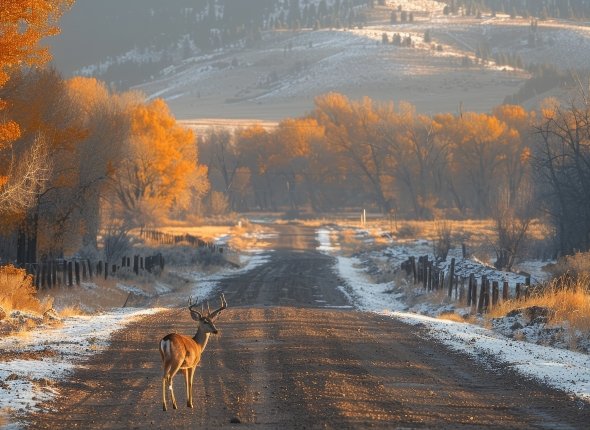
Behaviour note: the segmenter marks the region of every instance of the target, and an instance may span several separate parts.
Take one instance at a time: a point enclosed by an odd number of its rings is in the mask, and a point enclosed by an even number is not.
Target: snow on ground
[[[236,269],[226,268],[212,274],[208,275],[196,271],[184,272],[179,274],[185,278],[191,279],[194,283],[191,294],[195,297],[202,299],[209,298],[217,288],[219,281],[230,276],[237,276],[252,270],[257,267],[264,264],[269,261],[271,255],[271,251],[258,249],[250,252],[248,254],[240,256],[240,268]]]
[[[160,312],[162,308],[150,309],[137,309],[128,308],[114,310],[97,315],[87,316],[76,316],[65,318],[60,328],[48,328],[6,337],[0,339],[0,349],[2,357],[0,364],[0,411],[8,411],[12,413],[21,414],[36,408],[39,403],[50,399],[58,393],[53,387],[55,381],[66,378],[75,368],[91,356],[107,348],[111,334],[115,331],[121,329],[138,318]]]
[[[19,416],[39,407],[40,403],[49,400],[58,394],[55,383],[68,377],[91,356],[107,348],[112,334],[139,318],[159,312],[166,308],[139,309],[124,308],[87,316],[76,316],[64,318],[59,327],[49,327],[2,338],[0,338],[0,426],[4,429],[20,429],[20,424],[14,423],[2,426],[4,415]],[[216,273],[208,275],[194,271],[184,271],[177,274],[191,281],[191,294],[202,299],[210,298],[216,289],[219,281],[225,277],[239,275],[266,263],[270,258],[270,251],[258,249],[240,256],[240,268],[236,269],[225,268]],[[178,301],[168,286],[157,282],[156,291],[166,295],[171,302]],[[131,286],[118,284],[118,288],[131,293],[146,295],[143,291]],[[272,235],[259,233],[255,237],[261,241]],[[181,294],[183,303],[186,299],[184,290]]]
[[[443,343],[452,349],[466,354],[487,365],[500,364],[503,368],[515,370],[526,377],[530,377],[555,388],[565,391],[585,401],[590,401],[590,356],[582,353],[515,340],[495,331],[472,324],[439,319],[411,312],[404,312],[408,307],[403,301],[403,294],[394,292],[393,283],[375,284],[370,282],[360,259],[338,256],[335,271],[347,282],[341,289],[360,310],[381,313],[398,319],[406,323],[426,328],[429,336]],[[328,254],[331,248],[330,235],[325,233],[325,228],[317,231],[317,239],[320,244],[319,249]]]

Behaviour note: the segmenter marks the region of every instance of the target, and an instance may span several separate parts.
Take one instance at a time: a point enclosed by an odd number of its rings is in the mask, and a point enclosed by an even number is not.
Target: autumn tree
[[[110,185],[114,180],[126,152],[126,144],[129,140],[131,132],[131,120],[128,110],[129,103],[135,101],[134,95],[112,93],[105,84],[93,78],[76,77],[67,81],[67,94],[75,113],[75,123],[77,128],[84,131],[83,137],[76,146],[74,156],[75,186],[71,195],[75,204],[75,210],[72,210],[71,223],[82,236],[80,245],[86,253],[94,253],[98,247],[97,239],[101,226],[101,204],[108,200],[111,189]]]
[[[392,178],[388,163],[387,151],[383,144],[381,124],[393,113],[393,105],[385,104],[379,105],[375,104],[368,98],[358,101],[350,101],[346,96],[335,93],[331,93],[315,98],[315,108],[312,115],[325,130],[326,142],[338,155],[344,157],[350,163],[350,167],[366,182],[369,191],[380,210],[387,212],[391,207],[391,197],[388,192]]]
[[[50,59],[48,49],[38,44],[44,38],[58,33],[57,23],[62,14],[73,4],[73,0],[4,0],[0,12],[0,88],[4,86],[9,78],[9,73],[23,66],[38,66],[46,63]],[[42,161],[44,152],[42,138],[26,153],[17,158],[12,151],[12,142],[18,138],[21,132],[18,122],[6,115],[5,109],[11,102],[5,97],[0,99],[0,160],[0,213],[6,215],[6,210],[21,210],[30,204],[31,189],[35,188],[46,179],[46,170],[39,165]]]
[[[244,165],[244,171],[248,176],[253,195],[254,204],[256,208],[264,210],[270,209],[277,210],[276,203],[274,200],[274,192],[273,181],[269,171],[269,165],[267,157],[268,150],[270,143],[270,136],[269,132],[259,125],[253,125],[240,130],[236,135],[236,141],[243,155]]]
[[[508,144],[512,130],[502,121],[492,115],[467,112],[457,118],[456,138],[453,149],[453,159],[456,164],[455,168],[457,173],[462,175],[462,179],[467,186],[470,200],[476,216],[489,216],[490,205],[494,190],[494,184],[501,165],[506,162],[504,146]]]
[[[61,217],[68,217],[70,210],[66,208],[68,199],[63,195],[64,190],[72,187],[75,181],[76,162],[73,160],[76,144],[84,133],[73,124],[73,112],[67,98],[65,83],[58,73],[51,69],[32,69],[27,72],[16,72],[0,92],[0,96],[12,100],[6,111],[20,126],[19,137],[11,143],[11,153],[17,159],[27,159],[27,154],[34,153],[41,141],[45,149],[45,156],[39,161],[46,174],[44,182],[37,182],[33,188],[29,189],[30,201],[28,205],[19,209],[14,208],[9,216],[18,224],[19,234],[18,254],[17,259],[19,263],[36,261],[39,226],[43,219],[51,220],[52,225]]]
[[[237,146],[235,137],[230,130],[226,129],[210,128],[199,141],[200,157],[208,167],[209,180],[212,184],[219,180],[221,191],[225,195],[229,203],[230,208],[236,210],[236,189],[240,187],[237,183],[239,173],[243,166],[243,155]]]
[[[122,218],[131,221],[133,225],[142,226],[159,220],[176,212],[190,209],[193,192],[203,194],[208,183],[202,178],[206,177],[206,169],[197,163],[197,149],[193,132],[177,124],[164,101],[159,99],[146,103],[137,102],[130,106],[131,126],[131,133],[129,145],[117,173],[115,186],[118,206]]]
[[[392,120],[383,125],[383,138],[386,144],[392,161],[393,171],[399,186],[399,192],[404,194],[406,199],[410,201],[414,216],[419,219],[430,219],[434,217],[434,209],[443,193],[442,180],[447,163],[448,141],[440,138],[439,133],[441,125],[428,116],[416,114],[415,109],[412,105],[401,102]]]

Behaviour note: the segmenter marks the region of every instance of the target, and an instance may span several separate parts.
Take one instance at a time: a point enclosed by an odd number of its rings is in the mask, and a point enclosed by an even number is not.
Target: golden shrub
[[[11,265],[0,266],[0,304],[6,311],[17,310],[24,310],[37,312],[41,313],[43,311],[41,302],[38,300],[35,288],[34,289],[32,276],[27,274],[25,270],[17,268]]]

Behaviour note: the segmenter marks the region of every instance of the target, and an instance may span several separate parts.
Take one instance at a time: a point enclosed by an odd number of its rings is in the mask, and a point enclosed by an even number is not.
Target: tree
[[[216,179],[211,176],[218,175],[221,182],[220,186],[228,201],[231,208],[236,210],[236,197],[235,188],[237,187],[236,180],[240,171],[243,166],[243,154],[240,152],[233,135],[226,129],[219,129],[211,128],[206,132],[204,137],[200,141],[200,150],[201,158],[207,164],[210,181],[213,184]]]
[[[197,152],[193,132],[178,125],[163,100],[157,99],[148,103],[135,103],[130,106],[131,124],[131,132],[129,148],[116,176],[115,188],[121,217],[132,221],[135,226],[142,226],[170,215],[175,210],[187,210],[191,205],[191,190],[201,193],[208,183],[202,180],[207,170],[197,164]]]
[[[354,102],[349,101],[346,96],[336,93],[331,93],[315,98],[315,108],[312,115],[325,130],[327,144],[337,153],[350,162],[350,168],[367,181],[368,189],[379,209],[386,213],[391,209],[391,199],[387,192],[387,184],[392,178],[387,167],[388,159],[382,138],[380,125],[382,121],[386,121],[393,111],[393,106],[389,104],[376,105],[368,98]]]
[[[447,162],[449,142],[439,137],[441,125],[428,116],[417,115],[413,106],[406,103],[400,103],[395,120],[384,124],[384,140],[388,144],[390,156],[394,161],[393,171],[400,187],[400,191],[409,200],[415,217],[419,219],[431,219],[435,217],[435,206],[443,193],[442,184]]]
[[[75,215],[79,217],[78,230],[83,233],[81,246],[89,252],[97,249],[97,242],[100,226],[101,203],[110,198],[111,184],[124,157],[131,130],[131,120],[128,110],[128,105],[134,98],[129,94],[114,94],[108,90],[105,84],[93,78],[76,77],[67,81],[68,96],[75,110],[77,128],[85,130],[85,135],[76,147],[75,160],[77,174],[76,189],[72,196],[76,206]]]
[[[21,126],[20,136],[11,144],[10,154],[17,160],[28,159],[31,152],[37,152],[37,144],[42,141],[45,148],[45,157],[37,161],[43,165],[46,175],[43,182],[37,182],[28,194],[31,198],[28,205],[7,215],[18,223],[19,237],[17,261],[21,263],[36,261],[38,240],[45,238],[38,235],[40,225],[44,220],[53,219],[53,224],[57,225],[59,220],[69,217],[70,207],[66,204],[71,200],[64,198],[63,191],[75,187],[77,167],[74,157],[77,144],[85,133],[74,125],[72,105],[68,102],[64,80],[56,71],[51,69],[31,69],[30,71],[13,73],[10,80],[1,91],[0,95],[12,101],[5,112]],[[50,229],[42,229],[44,233]]]
[[[564,255],[579,251],[586,251],[590,249],[590,148],[588,144],[590,137],[590,102],[585,92],[580,91],[578,98],[571,101],[569,105],[563,106],[554,100],[546,101],[541,111],[541,117],[535,128],[538,139],[534,154],[536,181],[541,184],[542,199],[545,203],[544,208],[552,220],[559,243],[559,252]]]
[[[515,197],[508,189],[504,189],[497,195],[495,204],[493,210],[493,217],[495,224],[497,236],[495,245],[496,257],[495,267],[500,270],[511,271],[513,266],[520,255],[530,225],[536,214],[536,208],[534,195],[534,191],[529,184],[523,185],[518,189],[518,193]]]
[[[57,23],[62,14],[73,4],[73,0],[4,0],[2,4],[0,14],[0,89],[8,82],[10,71],[26,65],[41,65],[49,61],[49,50],[39,45],[41,39],[58,33]],[[3,209],[16,207],[21,209],[30,202],[26,198],[11,202],[7,199],[31,194],[34,189],[45,180],[46,171],[36,164],[22,163],[26,159],[39,161],[43,150],[39,139],[36,149],[29,153],[21,155],[19,164],[10,144],[19,137],[21,132],[18,123],[11,119],[0,119],[0,158],[3,162],[0,166],[0,215],[7,212]],[[0,112],[8,106],[9,100],[0,98]]]

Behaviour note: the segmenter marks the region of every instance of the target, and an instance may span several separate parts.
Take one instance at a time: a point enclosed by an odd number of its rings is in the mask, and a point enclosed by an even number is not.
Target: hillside
[[[331,91],[341,92],[352,98],[370,97],[377,100],[408,101],[425,113],[454,112],[461,110],[486,111],[506,101],[535,106],[547,96],[565,96],[564,87],[571,86],[570,70],[583,76],[589,68],[588,58],[577,54],[590,48],[590,29],[573,21],[547,20],[539,21],[526,17],[487,12],[467,16],[462,8],[455,15],[444,13],[445,3],[429,0],[376,2],[372,8],[364,1],[287,1],[260,0],[248,3],[232,1],[178,1],[163,9],[157,2],[126,1],[123,6],[107,0],[98,4],[89,0],[79,0],[70,15],[64,19],[62,36],[55,44],[56,65],[64,72],[97,76],[121,89],[137,88],[151,97],[164,97],[179,118],[279,119],[303,114],[312,108],[314,96]],[[87,49],[84,40],[92,44],[93,50]],[[536,81],[523,85],[533,77]]]

